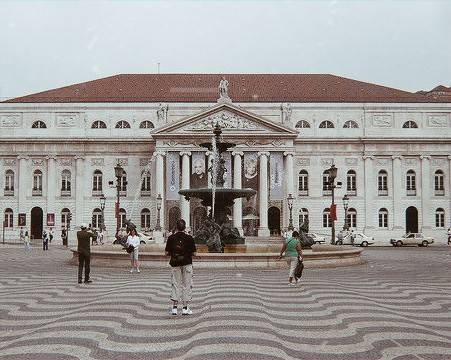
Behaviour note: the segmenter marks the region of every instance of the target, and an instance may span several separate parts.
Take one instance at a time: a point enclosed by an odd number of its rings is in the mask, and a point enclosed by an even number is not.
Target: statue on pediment
[[[290,103],[284,103],[281,105],[282,119],[282,123],[285,124],[290,122],[291,118],[292,111]]]
[[[224,78],[226,77],[222,77],[219,84],[219,94],[221,98],[228,98],[228,90],[229,82]]]
[[[163,122],[167,122],[168,112],[168,106],[169,105],[160,103],[157,112],[157,117],[158,121]]]

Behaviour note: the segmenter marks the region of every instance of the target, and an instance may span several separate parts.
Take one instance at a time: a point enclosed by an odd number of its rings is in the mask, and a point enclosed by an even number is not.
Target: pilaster
[[[242,167],[242,158],[244,154],[243,152],[234,151],[232,154],[234,162],[233,185],[234,188],[241,189],[242,185],[241,177],[242,177],[241,169]],[[234,200],[233,211],[233,225],[237,228],[241,235],[243,235],[242,220],[242,198],[238,198]]]
[[[258,232],[258,236],[266,237],[270,236],[270,232],[268,226],[268,158],[271,154],[268,152],[258,152],[258,156],[260,157],[260,167],[259,190],[259,214],[260,222]]]
[[[392,157],[392,167],[393,165],[392,174],[392,181],[393,203],[393,221],[392,230],[399,230],[403,229],[402,209],[401,196],[403,189],[403,181],[404,179],[402,175],[402,156],[396,155]]]
[[[180,151],[180,155],[182,158],[182,172],[181,189],[190,189],[190,161],[191,151]],[[190,226],[190,204],[189,200],[186,200],[184,196],[180,196],[180,201],[181,217],[186,223],[187,231],[189,231],[191,227]]]

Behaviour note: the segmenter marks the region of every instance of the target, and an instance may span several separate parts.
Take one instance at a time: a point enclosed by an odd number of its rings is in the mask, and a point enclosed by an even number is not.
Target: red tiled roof
[[[444,100],[427,97],[422,94],[409,92],[332,75],[328,74],[122,74],[11,99],[4,101],[10,103],[80,103],[103,102],[216,102],[218,95],[218,84],[223,75],[229,82],[229,95],[233,102],[365,102],[373,103],[440,102]]]

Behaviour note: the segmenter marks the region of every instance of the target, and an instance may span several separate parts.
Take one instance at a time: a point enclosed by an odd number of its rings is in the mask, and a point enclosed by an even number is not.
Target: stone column
[[[431,229],[432,221],[435,220],[428,206],[432,195],[430,189],[431,191],[430,176],[431,178],[430,161],[430,156],[420,156],[421,162],[421,215],[419,219],[421,223],[419,228],[423,230],[426,229]]]
[[[165,229],[165,187],[164,178],[165,180],[164,171],[164,157],[165,153],[160,151],[155,152],[156,162],[156,183],[155,190],[156,188],[155,196],[157,197],[159,193],[162,197],[162,201],[160,213],[160,223],[162,231],[154,231],[154,238],[157,243],[163,243],[164,241],[163,232]]]
[[[75,206],[75,218],[73,215],[72,218],[71,227],[76,227],[80,226],[80,224],[84,222],[84,182],[91,183],[93,179],[85,179],[85,175],[84,168],[85,164],[84,162],[85,158],[80,156],[76,156],[76,170],[75,183],[76,187],[75,194],[76,199]]]
[[[268,169],[267,171],[268,163],[268,158],[270,154],[269,152],[259,152],[258,155],[260,158],[260,166],[259,189],[259,214],[260,222],[258,232],[258,236],[268,237],[270,234],[268,226]]]
[[[373,219],[378,210],[374,208],[373,194],[377,191],[377,187],[374,185],[373,176],[374,178],[373,169],[373,161],[374,157],[365,155],[363,156],[364,164],[364,186],[365,222],[364,231],[370,230],[374,229]]]
[[[18,156],[19,163],[18,184],[18,188],[14,191],[18,193],[18,213],[27,213],[26,205],[26,201],[27,195],[32,187],[32,174],[28,170],[28,164],[29,156]],[[31,223],[31,219],[28,219],[27,224]],[[27,218],[29,218],[30,215],[27,215]]]
[[[392,156],[392,186],[393,208],[393,219],[392,230],[399,230],[403,229],[402,209],[401,198],[402,192],[406,190],[403,188],[404,178],[402,175],[402,157],[397,155]]]
[[[293,198],[297,198],[297,192],[295,192],[294,181],[294,152],[284,152],[285,160],[285,171],[284,171],[286,178],[286,195],[284,201],[285,207],[284,205],[283,227],[287,227],[289,223],[289,212],[288,205],[286,199],[288,196],[288,194],[292,194]],[[295,211],[294,213],[295,207],[293,203],[293,224],[296,224],[295,217]]]
[[[55,197],[58,186],[57,178],[56,173],[56,156],[47,156],[47,166],[48,164],[47,173],[47,213],[51,213],[55,214],[55,221],[56,223],[55,204]]]
[[[241,168],[243,152],[235,151],[231,153],[234,159],[233,178],[233,188],[242,189],[242,177]],[[242,198],[238,198],[234,200],[233,211],[233,226],[237,228],[241,235],[243,235],[242,220]]]
[[[448,158],[448,187],[444,181],[444,184],[445,194],[447,194],[448,198],[450,197],[451,189],[451,155],[449,155]],[[445,227],[451,227],[451,215],[450,217],[449,215],[445,217]],[[450,214],[451,210],[451,203],[450,206],[448,208],[448,214]],[[446,225],[446,221],[448,221],[448,225]],[[446,172],[445,174],[445,180],[446,178]]]
[[[189,189],[190,185],[190,160],[191,152],[187,151],[180,151],[180,155],[182,158],[182,172],[181,189]],[[184,196],[180,196],[180,200],[181,218],[186,221],[187,232],[190,230],[190,201],[186,200]]]

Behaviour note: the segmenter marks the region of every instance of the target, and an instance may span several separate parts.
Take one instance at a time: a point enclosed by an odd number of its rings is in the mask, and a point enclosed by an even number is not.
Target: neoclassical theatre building
[[[71,229],[83,222],[99,228],[103,219],[110,236],[116,229],[115,209],[116,188],[109,183],[116,182],[114,167],[118,163],[126,170],[120,182],[120,222],[129,218],[142,229],[154,229],[159,212],[162,229],[169,231],[178,217],[184,218],[193,232],[198,228],[206,211],[198,201],[181,198],[177,191],[184,188],[209,186],[208,166],[211,155],[198,144],[211,140],[213,124],[222,126],[224,140],[237,145],[224,155],[226,163],[225,186],[257,189],[257,195],[250,199],[238,199],[230,211],[230,219],[245,236],[275,237],[288,226],[290,214],[287,204],[289,193],[294,197],[292,216],[294,227],[308,219],[310,232],[331,234],[331,191],[328,180],[328,170],[333,163],[338,169],[336,181],[343,185],[335,190],[337,229],[344,227],[345,215],[342,198],[348,194],[347,223],[353,228],[374,237],[379,244],[388,243],[390,237],[412,231],[434,236],[437,242],[446,243],[446,230],[450,226],[451,156],[451,88],[440,86],[432,90],[413,93],[327,74],[122,74],[12,99],[0,103],[0,210],[4,217],[5,238],[18,238],[19,226],[30,231],[33,238],[40,238],[44,228],[54,227],[56,243],[61,242],[59,232],[67,225],[68,213],[72,216]],[[157,211],[157,195],[162,197],[161,210]],[[100,198],[107,197],[103,213]],[[76,241],[72,231],[71,242]]]

